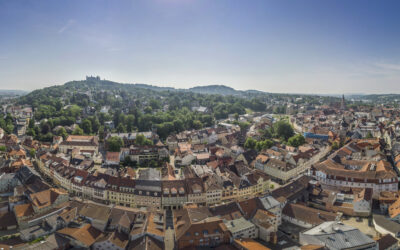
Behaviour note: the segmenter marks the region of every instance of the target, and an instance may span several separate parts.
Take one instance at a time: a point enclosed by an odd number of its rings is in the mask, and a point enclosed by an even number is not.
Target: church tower
[[[346,108],[344,95],[343,93],[340,107],[341,110],[345,110]]]

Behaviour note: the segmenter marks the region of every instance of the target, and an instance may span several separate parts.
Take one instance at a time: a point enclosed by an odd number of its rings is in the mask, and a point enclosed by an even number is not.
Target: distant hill
[[[6,90],[0,89],[0,95],[24,95],[28,93],[29,93],[29,91],[19,90]]]
[[[230,87],[222,85],[209,85],[207,86],[199,86],[191,88],[188,89],[188,91],[197,93],[206,94],[211,94],[230,95],[238,95],[243,93],[240,91],[238,91]]]
[[[86,80],[71,81],[66,83],[63,85],[58,85],[36,90],[30,93],[42,93],[48,91],[52,91],[53,95],[55,90],[61,95],[63,91],[68,91],[74,90],[83,92],[91,90],[110,90],[114,91],[118,90],[133,91],[152,91],[161,92],[165,91],[188,92],[203,94],[230,95],[241,96],[252,96],[268,94],[268,93],[256,90],[245,90],[247,91],[235,90],[234,88],[223,85],[216,85],[198,86],[186,89],[178,89],[171,87],[162,87],[140,83],[120,83],[112,81],[107,80],[103,80],[98,77],[87,77]],[[23,94],[27,94],[25,91]]]

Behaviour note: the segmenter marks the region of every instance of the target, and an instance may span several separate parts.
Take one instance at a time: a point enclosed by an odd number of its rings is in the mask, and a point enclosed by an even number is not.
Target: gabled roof
[[[80,215],[90,218],[103,221],[108,221],[109,217],[111,213],[111,208],[107,207],[108,206],[99,205],[92,203],[88,203],[83,206],[83,207],[79,212]]]
[[[288,203],[284,208],[282,212],[282,214],[287,216],[312,225],[318,225],[326,221],[335,221],[337,216],[337,214],[330,212],[328,212],[313,208],[305,206],[300,204]]]
[[[113,207],[115,208],[112,208],[110,216],[110,226],[117,226],[119,225],[129,229],[130,228],[130,224],[135,220],[136,215],[135,211],[133,211],[123,208],[119,208]]]
[[[230,203],[212,207],[209,208],[209,210],[213,216],[217,216],[223,219],[230,220],[237,219],[243,216],[242,215],[239,205],[237,204],[239,203],[233,202]]]
[[[252,198],[242,201],[238,202],[240,208],[245,218],[248,219],[252,218],[256,212],[259,208],[262,208],[262,205],[258,198]]]
[[[30,193],[30,198],[32,202],[32,203],[35,207],[40,208],[51,206],[57,199],[60,195],[67,195],[67,194],[64,190],[53,188],[51,188],[43,191],[31,194]]]
[[[104,235],[100,232],[100,231],[93,227],[89,224],[85,224],[85,225],[79,228],[75,228],[67,227],[56,232],[60,234],[68,236],[80,242],[84,245],[88,247],[89,247]]]
[[[125,249],[127,246],[129,242],[129,238],[127,234],[118,232],[118,230],[116,230],[103,238],[99,240],[101,242],[105,240],[120,248]]]
[[[34,211],[32,206],[29,202],[28,204],[23,204],[15,205],[14,208],[15,214],[17,218],[20,217],[30,216],[33,215]]]

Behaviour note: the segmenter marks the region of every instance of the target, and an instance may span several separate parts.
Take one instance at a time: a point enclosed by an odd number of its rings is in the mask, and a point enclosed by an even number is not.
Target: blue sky
[[[12,1],[0,0],[0,89],[34,89],[83,78],[87,75],[99,75],[103,78],[125,83],[139,83],[186,88],[198,85],[223,84],[239,89],[256,89],[270,92],[327,93],[400,93],[400,1],[379,1],[357,0],[348,1],[294,0],[259,1],[215,0],[160,0],[126,1],[76,0],[62,1],[52,0]]]

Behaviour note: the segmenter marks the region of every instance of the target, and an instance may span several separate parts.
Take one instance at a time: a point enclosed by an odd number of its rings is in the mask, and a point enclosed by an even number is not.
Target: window
[[[208,230],[203,230],[203,235],[208,235]]]
[[[200,234],[197,232],[194,233],[196,237],[197,236]]]

